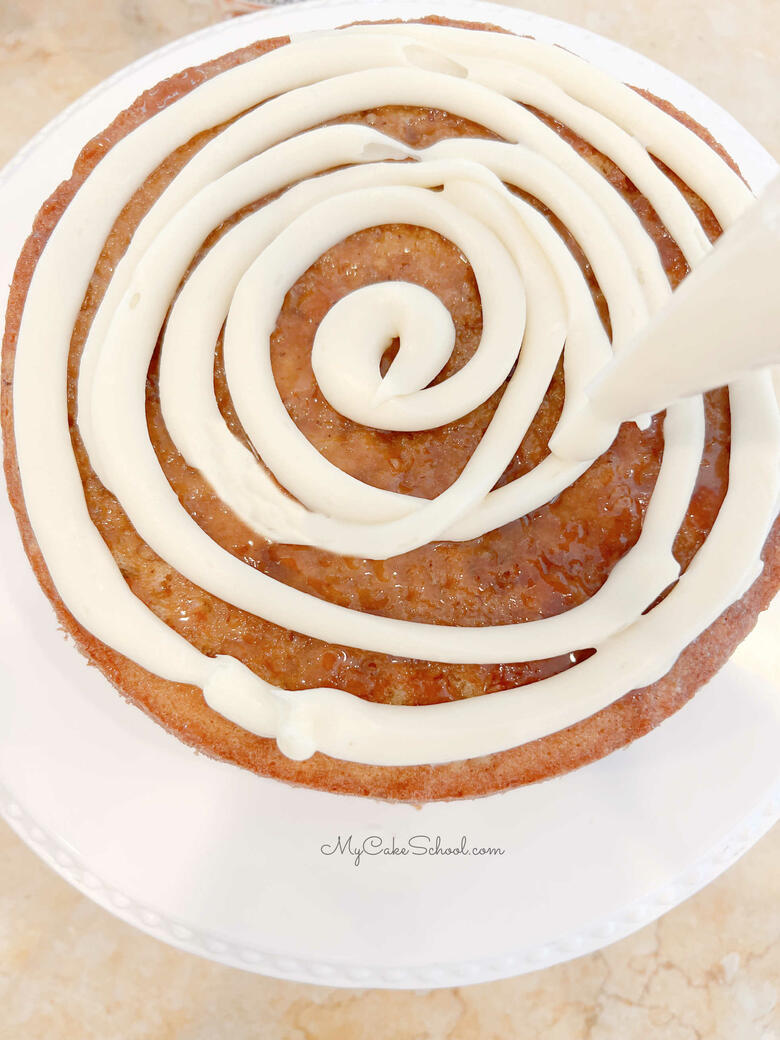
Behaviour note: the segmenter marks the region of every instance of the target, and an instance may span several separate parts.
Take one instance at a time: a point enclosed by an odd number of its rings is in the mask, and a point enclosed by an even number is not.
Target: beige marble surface
[[[427,993],[334,990],[274,981],[218,966],[168,948],[108,916],[53,875],[4,825],[0,825],[0,1040],[234,1040],[276,1038],[288,1040],[424,1040],[534,1040],[780,1040],[780,828],[776,828],[722,878],[662,920],[602,952],[553,969],[505,982]],[[0,0],[0,163],[61,108],[108,74],[166,41],[223,17],[232,0]],[[776,100],[780,83],[780,2],[773,0],[660,0],[642,5],[622,0],[526,0],[523,5],[582,25],[624,42],[685,76],[722,103],[780,159],[780,122]],[[427,8],[445,13],[447,3],[431,2]]]

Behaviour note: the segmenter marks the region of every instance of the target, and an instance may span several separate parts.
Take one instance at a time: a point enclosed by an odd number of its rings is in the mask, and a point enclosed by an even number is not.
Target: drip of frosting
[[[760,570],[760,552],[775,515],[780,487],[778,402],[767,369],[743,376],[730,386],[732,442],[727,496],[704,546],[663,602],[644,612],[680,573],[671,550],[694,486],[705,439],[701,397],[680,401],[666,409],[663,460],[640,538],[591,600],[558,616],[516,625],[473,627],[427,625],[363,614],[308,596],[249,567],[212,542],[184,510],[160,469],[145,422],[145,376],[161,330],[160,396],[165,424],[184,459],[201,472],[229,508],[265,538],[383,560],[436,539],[471,539],[541,506],[576,480],[597,455],[551,455],[530,473],[491,491],[521,443],[562,354],[567,393],[560,429],[581,409],[594,377],[624,356],[649,319],[666,305],[671,293],[656,248],[633,211],[611,185],[526,105],[565,123],[619,165],[654,206],[693,269],[707,256],[710,244],[683,195],[650,157],[657,156],[706,201],[724,226],[734,222],[753,198],[738,176],[696,135],[635,92],[563,49],[500,34],[404,23],[297,36],[290,44],[214,77],[140,125],[103,157],[61,217],[34,271],[20,329],[14,386],[15,427],[21,480],[30,522],[59,595],[78,621],[104,642],[160,677],[201,687],[211,707],[247,730],[276,739],[285,755],[304,759],[318,750],[337,758],[383,765],[438,763],[500,751],[568,726],[666,673],[680,652],[745,591]],[[94,317],[79,370],[78,424],[92,467],[152,549],[202,589],[278,624],[333,643],[426,660],[481,663],[532,660],[594,646],[596,653],[567,671],[527,686],[463,701],[415,708],[374,704],[335,689],[288,691],[274,688],[232,657],[209,658],[192,647],[133,596],[88,514],[69,435],[65,387],[71,332],[104,241],[126,201],[170,151],[202,131],[233,120],[192,158],[143,217]],[[432,502],[372,488],[328,464],[295,427],[277,393],[270,367],[270,337],[287,290],[323,252],[355,231],[395,221],[429,227],[454,242],[472,264],[482,300],[484,330],[475,356],[454,377],[429,386],[453,350],[453,323],[437,298],[409,282],[382,283],[343,297],[317,329],[312,362],[320,388],[333,407],[355,421],[388,430],[424,430],[452,421],[482,403],[512,374],[485,437],[455,483]],[[502,140],[448,140],[418,152],[365,126],[319,125],[342,114],[390,104],[438,107],[483,125]],[[535,195],[569,228],[588,259],[607,300],[613,337],[607,340],[582,273],[552,224],[509,188]],[[226,378],[239,418],[263,464],[227,430],[213,395],[213,346],[224,324]],[[276,196],[222,235],[177,290],[202,244],[223,221],[260,197]],[[383,379],[378,360],[395,335],[401,350]],[[610,416],[628,417],[621,393],[604,393]],[[662,407],[676,396],[671,386],[645,410]]]

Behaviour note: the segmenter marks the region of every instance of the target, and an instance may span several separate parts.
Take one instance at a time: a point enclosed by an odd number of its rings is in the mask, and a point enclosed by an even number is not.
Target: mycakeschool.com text
[[[331,842],[325,842],[320,847],[320,852],[326,856],[336,855],[349,858],[356,867],[366,860],[378,857],[453,857],[472,856],[499,857],[505,855],[506,849],[498,847],[471,842],[465,834],[454,840],[448,840],[439,835],[417,834],[405,839],[375,835],[359,836],[349,834],[339,836]]]

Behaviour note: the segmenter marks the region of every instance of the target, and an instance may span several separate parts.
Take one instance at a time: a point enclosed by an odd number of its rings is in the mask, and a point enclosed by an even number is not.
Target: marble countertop
[[[169,948],[119,922],[76,892],[44,866],[4,824],[0,828],[0,1040],[240,1040],[244,1038],[418,1040],[510,1040],[780,1040],[780,831],[777,827],[721,878],[663,919],[605,950],[552,969],[503,982],[433,992],[337,990],[277,981],[218,966]],[[247,7],[241,0],[0,0],[0,91],[5,101],[0,118],[0,163],[4,162],[38,129],[84,91],[120,67],[164,43]],[[683,75],[729,110],[780,160],[780,122],[775,101],[780,85],[780,5],[777,0],[662,0],[645,5],[608,0],[592,5],[583,0],[526,0],[516,4],[576,23],[625,43]],[[444,12],[447,5],[439,0],[428,7]]]

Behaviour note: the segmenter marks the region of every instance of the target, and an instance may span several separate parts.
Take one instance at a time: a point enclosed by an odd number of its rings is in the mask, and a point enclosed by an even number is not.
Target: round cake
[[[367,24],[256,43],[168,79],[149,91],[84,148],[69,179],[44,203],[15,270],[4,338],[2,415],[8,488],[29,560],[63,627],[121,694],[194,749],[266,776],[335,792],[414,801],[478,796],[554,776],[598,759],[644,734],[677,710],[720,668],[780,586],[778,401],[768,369],[617,428],[608,451],[583,463],[555,453],[555,432],[613,356],[631,341],[753,198],[735,165],[705,129],[663,100],[621,83],[567,50],[487,26],[431,19]]]

